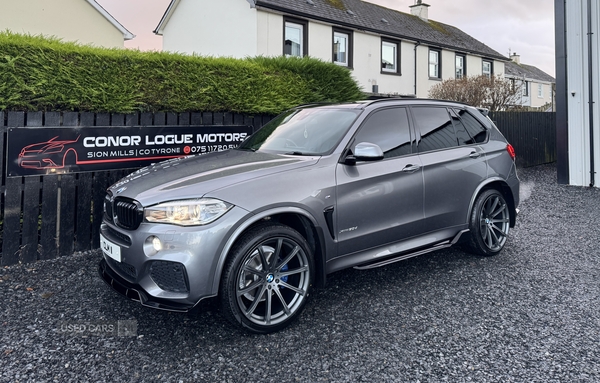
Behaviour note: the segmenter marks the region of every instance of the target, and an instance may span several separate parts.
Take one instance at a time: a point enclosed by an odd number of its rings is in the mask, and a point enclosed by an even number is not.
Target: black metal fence
[[[490,112],[490,118],[495,122],[499,129],[515,149],[517,156],[516,160],[519,167],[528,167],[542,164],[555,162],[557,157],[556,144],[556,113],[532,112]]]
[[[103,113],[47,112],[0,112],[0,146],[2,153],[0,160],[1,187],[0,192],[0,265],[8,265],[58,257],[99,247],[98,227],[103,215],[103,200],[106,188],[133,170],[132,169],[55,175],[20,177],[7,177],[7,132],[10,127],[107,126],[121,127],[125,126],[194,125],[230,125],[251,126],[255,130],[261,127],[273,117],[260,115],[252,116],[228,113],[144,113],[128,115]]]
[[[0,240],[1,246],[0,265],[24,263],[70,255],[74,252],[97,248],[99,244],[98,226],[102,218],[105,189],[133,170],[122,170],[26,177],[6,177],[7,129],[13,127],[102,126],[205,125],[213,126],[224,125],[236,125],[251,126],[256,130],[270,120],[272,116],[249,116],[227,113],[145,113],[129,115],[101,113],[19,112],[0,112],[0,146],[3,150],[0,160]],[[518,166],[524,167],[553,162],[556,158],[555,114],[534,112],[500,112],[489,115],[516,150]]]

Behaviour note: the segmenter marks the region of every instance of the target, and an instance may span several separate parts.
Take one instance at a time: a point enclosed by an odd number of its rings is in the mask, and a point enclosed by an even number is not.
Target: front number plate
[[[106,239],[106,238],[101,235],[100,236],[100,245],[102,250],[104,254],[113,259],[119,262],[121,262],[121,250],[119,246]]]

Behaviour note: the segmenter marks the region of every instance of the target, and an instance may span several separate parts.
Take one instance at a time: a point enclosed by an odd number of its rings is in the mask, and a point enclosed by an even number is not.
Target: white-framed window
[[[432,78],[441,78],[441,64],[440,60],[441,52],[438,50],[430,49],[429,54],[429,77]]]
[[[460,79],[466,76],[466,59],[464,55],[456,55],[455,74],[456,79]]]
[[[523,84],[523,96],[528,97],[529,95],[529,81],[524,81]]]
[[[284,20],[284,45],[283,52],[285,56],[304,57],[307,53],[306,45],[307,41],[307,23],[295,21],[296,20]]]
[[[400,73],[399,66],[399,43],[391,41],[383,40],[381,42],[381,69],[382,73]]]
[[[487,77],[489,78],[492,76],[493,72],[492,67],[492,63],[491,61],[483,60],[482,63],[482,74]]]
[[[333,32],[333,62],[339,65],[344,66],[351,68],[352,66],[352,32],[344,30],[334,29]]]
[[[543,98],[544,96],[543,88],[543,84],[538,84],[538,98]]]

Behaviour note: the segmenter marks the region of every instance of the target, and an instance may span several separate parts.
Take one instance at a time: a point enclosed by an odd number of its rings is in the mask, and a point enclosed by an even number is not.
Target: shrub
[[[134,50],[97,48],[64,42],[58,39],[16,34],[7,31],[0,33],[0,110],[45,111],[78,111],[128,113],[140,111],[160,112],[225,111],[244,113],[266,113],[275,114],[298,104],[318,102],[344,102],[362,98],[363,94],[347,69],[312,58],[259,57],[243,59],[205,57],[159,52],[142,52]]]
[[[449,100],[460,102],[473,106],[487,108],[493,111],[503,110],[513,106],[517,100],[518,89],[515,88],[511,82],[499,75],[489,78],[483,75],[471,76],[458,79],[447,79],[429,89],[429,98]]]

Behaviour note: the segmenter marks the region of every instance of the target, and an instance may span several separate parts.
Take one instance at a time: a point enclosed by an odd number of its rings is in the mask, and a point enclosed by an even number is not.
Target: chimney
[[[428,8],[430,5],[423,3],[422,4],[422,0],[417,0],[415,5],[410,6],[411,12],[412,15],[417,16],[424,21],[428,21]]]
[[[510,56],[510,59],[514,62],[518,64],[520,64],[520,54],[519,56],[516,52],[514,53]]]

